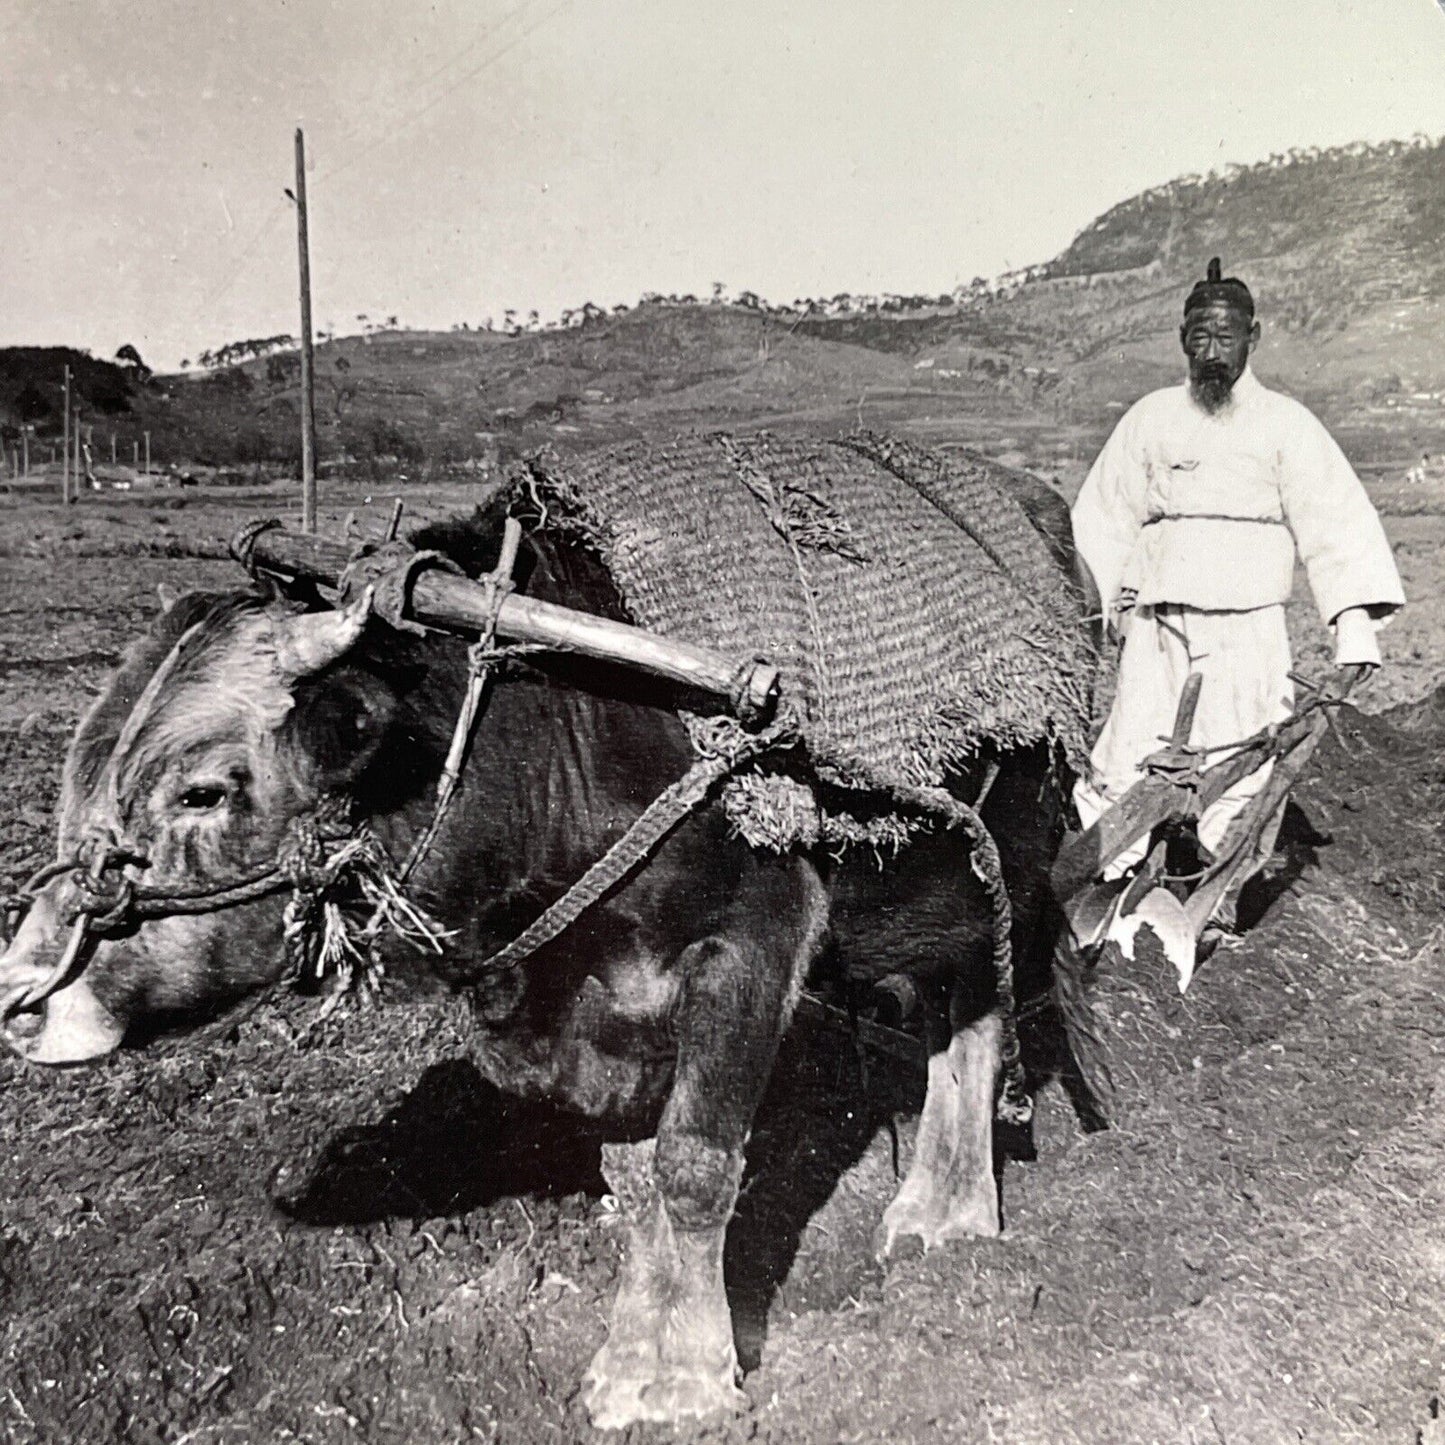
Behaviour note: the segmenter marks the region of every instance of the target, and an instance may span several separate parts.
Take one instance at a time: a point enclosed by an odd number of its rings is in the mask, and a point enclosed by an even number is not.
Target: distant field
[[[700,1434],[714,1445],[835,1445],[838,1440],[1150,1445],[1163,1440],[1413,1439],[1439,1395],[1445,1292],[1438,1242],[1445,1174],[1440,843],[1442,716],[1427,703],[1383,718],[1349,718],[1316,757],[1264,916],[1241,948],[1212,960],[1183,1000],[1157,952],[1101,965],[1094,992],[1119,1087],[1120,1127],[1086,1135],[1058,1087],[1045,1088],[1032,1142],[1002,1162],[1005,1236],[878,1266],[868,1244],[912,1139],[919,1081],[874,1058],[865,1077],[848,1042],[795,1025],[756,1125],[726,1267],[751,1413]],[[602,1333],[619,1266],[614,1213],[597,1172],[597,1137],[574,1121],[502,1099],[480,1083],[465,1011],[449,998],[316,1018],[314,1000],[279,997],[218,1035],[121,1054],[93,1069],[47,1076],[0,1056],[0,1438],[22,1445],[59,1441],[500,1441],[596,1440],[573,1391]],[[221,543],[249,515],[297,516],[294,484],[92,496],[65,510],[51,497],[0,493],[0,876],[16,880],[52,855],[60,759],[79,713],[157,606],[155,586],[226,588],[241,580]],[[1445,677],[1445,495],[1372,481],[1414,602],[1384,637],[1388,666],[1363,701],[1370,710],[1426,694]],[[376,535],[399,491],[413,521],[470,507],[485,486],[352,484],[324,488],[323,527]],[[1303,597],[1290,609],[1304,673],[1325,668],[1324,638]],[[1024,456],[1034,438],[1010,430],[994,447]],[[936,439],[985,441],[939,421]]]

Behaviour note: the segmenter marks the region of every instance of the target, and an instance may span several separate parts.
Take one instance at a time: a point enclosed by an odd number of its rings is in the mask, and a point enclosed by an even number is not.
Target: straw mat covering
[[[601,557],[639,626],[739,657],[763,656],[783,669],[783,705],[795,719],[801,745],[779,761],[743,770],[727,784],[723,805],[748,842],[780,849],[814,842],[900,844],[923,820],[888,801],[893,788],[939,784],[989,742],[1004,748],[1050,740],[1077,759],[1084,752],[1090,662],[1076,598],[1041,537],[1005,484],[1006,470],[980,457],[953,458],[865,432],[833,442],[782,439],[765,434],[686,436],[669,445],[631,444],[561,461],[547,454],[530,460],[514,485],[536,507],[545,528],[579,537]],[[731,721],[683,715],[699,752],[726,751],[742,735]]]

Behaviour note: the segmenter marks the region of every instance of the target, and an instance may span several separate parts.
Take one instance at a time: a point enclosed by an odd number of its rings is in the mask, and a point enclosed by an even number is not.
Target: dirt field
[[[1445,1010],[1445,690],[1445,495],[1377,489],[1414,604],[1384,637],[1389,667],[1320,753],[1244,947],[1216,957],[1180,1001],[1157,954],[1107,968],[1097,990],[1121,1095],[1120,1126],[1085,1134],[1060,1091],[1043,1091],[1033,1142],[1014,1140],[1003,1173],[1005,1238],[878,1267],[867,1241],[895,1185],[892,1121],[906,1158],[918,1083],[872,1063],[866,1089],[847,1041],[795,1027],[758,1123],[727,1265],[751,1414],[695,1435],[717,1442],[952,1441],[1062,1442],[1440,1440],[1445,1432]],[[486,1090],[468,1059],[465,1014],[441,1003],[339,1014],[319,1025],[313,1004],[293,998],[192,1040],[170,1040],[81,1072],[43,1073],[0,1058],[0,1441],[30,1442],[544,1441],[594,1438],[573,1393],[603,1330],[618,1263],[614,1215],[598,1174],[598,1141],[564,1118],[510,1104]],[[186,555],[245,516],[278,511],[276,495],[168,495],[57,507],[0,497],[0,877],[15,880],[49,856],[60,760],[75,719],[127,641],[155,610],[154,585],[215,585],[238,576],[233,564]],[[1303,599],[1293,610],[1301,671],[1319,673],[1325,642]],[[355,491],[334,503],[378,526],[389,502]],[[470,499],[461,486],[428,495],[423,512],[455,510]]]

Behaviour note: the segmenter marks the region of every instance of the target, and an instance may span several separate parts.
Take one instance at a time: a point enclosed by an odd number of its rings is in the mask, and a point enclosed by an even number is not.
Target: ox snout
[[[77,1064],[104,1057],[119,1047],[125,1026],[100,1003],[83,973],[55,991],[45,991],[64,949],[66,934],[45,898],[38,900],[0,961],[0,1037],[9,1048],[30,1062],[50,1065]]]

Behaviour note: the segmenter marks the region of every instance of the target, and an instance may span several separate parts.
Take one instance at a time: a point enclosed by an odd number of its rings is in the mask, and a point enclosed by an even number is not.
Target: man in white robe
[[[1180,336],[1189,367],[1186,383],[1147,394],[1124,415],[1096,461],[1072,509],[1076,544],[1097,581],[1105,612],[1124,637],[1113,707],[1091,756],[1092,777],[1080,780],[1074,799],[1086,827],[1138,780],[1142,760],[1165,745],[1187,675],[1202,673],[1202,688],[1189,742],[1195,747],[1221,749],[1285,718],[1292,708],[1291,657],[1283,607],[1291,593],[1297,551],[1322,619],[1334,632],[1336,665],[1380,665],[1376,627],[1405,602],[1402,587],[1381,523],[1351,465],[1320,422],[1301,404],[1260,384],[1247,363],[1261,333],[1252,298],[1243,282],[1221,276],[1217,257],[1187,298]],[[1268,780],[1265,768],[1227,792],[1198,821],[1198,837],[1205,850],[1216,850],[1230,823]],[[1140,838],[1105,874],[1117,878],[1143,858],[1148,838]],[[1218,929],[1232,930],[1241,876],[1215,914]],[[1273,850],[1273,829],[1259,857]]]

